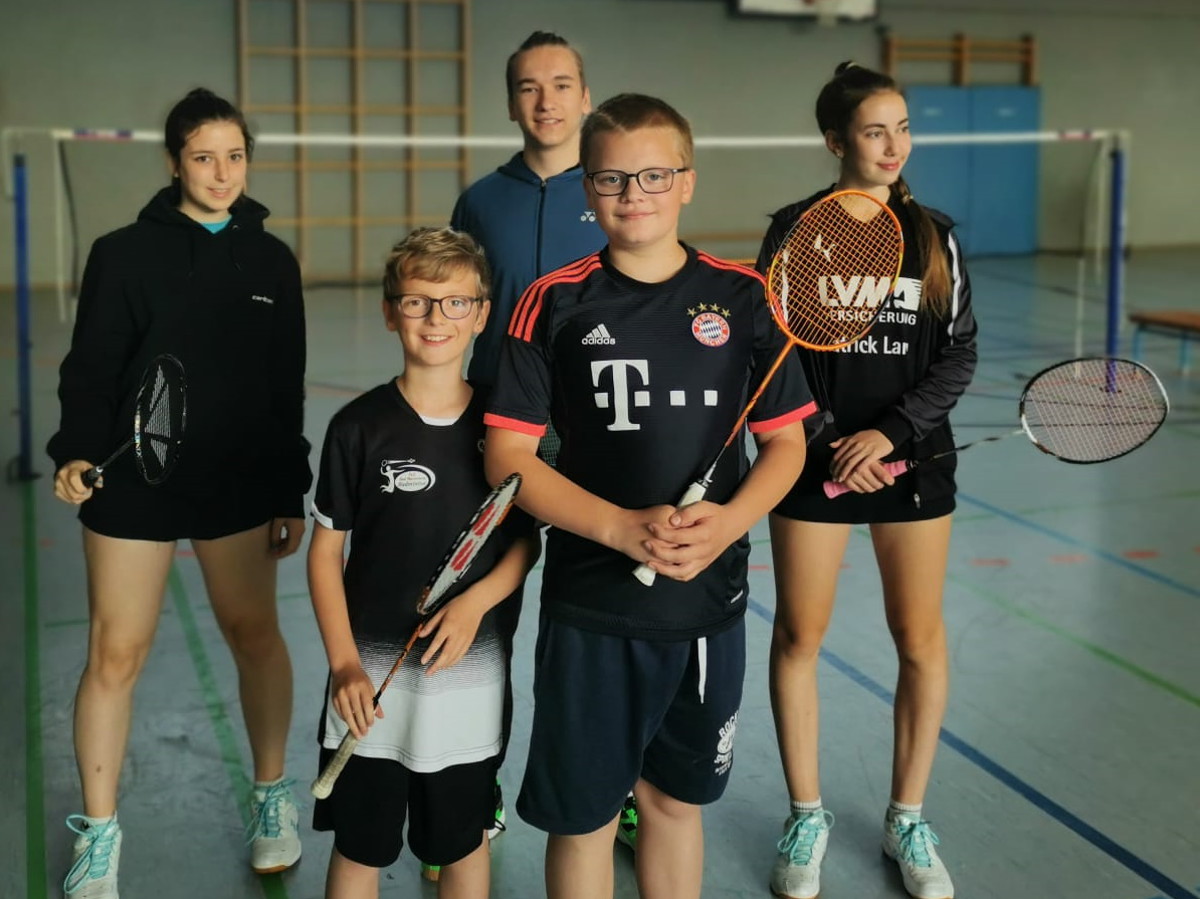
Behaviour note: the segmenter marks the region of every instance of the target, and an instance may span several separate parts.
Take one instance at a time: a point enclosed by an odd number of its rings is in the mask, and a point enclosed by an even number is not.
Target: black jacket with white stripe
[[[926,209],[934,221],[951,270],[951,295],[947,316],[938,318],[920,303],[924,262],[918,249],[916,225],[905,204],[893,198],[889,205],[901,222],[906,248],[895,292],[886,300],[878,320],[865,337],[839,352],[798,351],[815,398],[829,423],[813,441],[806,470],[828,465],[830,453],[821,451],[834,439],[866,429],[878,429],[896,448],[886,459],[922,458],[954,446],[948,416],[973,377],[977,358],[976,325],[971,306],[971,288],[951,219],[936,210]],[[832,191],[830,187],[774,213],[757,260],[757,268],[765,273],[785,235],[803,212]],[[952,469],[953,456],[933,464]]]

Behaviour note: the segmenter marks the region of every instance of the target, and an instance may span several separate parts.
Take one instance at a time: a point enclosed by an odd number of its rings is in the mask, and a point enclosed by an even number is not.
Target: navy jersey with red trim
[[[753,271],[686,247],[687,262],[669,281],[653,284],[637,282],[612,267],[605,249],[535,281],[521,299],[511,321],[485,423],[540,437],[550,418],[562,440],[556,469],[589,492],[628,509],[676,502],[686,485],[709,467],[754,389],[787,342],[766,308],[762,278]],[[693,581],[683,584],[661,577],[649,589],[632,577],[630,558],[579,536],[552,527],[548,538],[542,602],[548,614],[577,626],[608,633],[663,639],[683,639],[720,631],[745,611],[748,540],[740,539]],[[803,372],[793,354],[781,365],[751,414],[750,431],[768,431],[801,419],[815,410]],[[706,498],[718,504],[728,500],[750,467],[742,438],[723,455]]]

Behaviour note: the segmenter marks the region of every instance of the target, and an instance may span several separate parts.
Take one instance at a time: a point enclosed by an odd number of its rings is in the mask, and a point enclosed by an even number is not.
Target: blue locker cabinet
[[[965,252],[971,255],[1027,255],[1037,251],[1038,146],[1034,144],[917,146],[904,172],[916,198],[926,205],[943,210],[958,223],[957,232]],[[958,87],[918,86],[906,90],[913,134],[978,133],[1039,131],[1040,125],[1040,93],[1037,87],[983,86]]]

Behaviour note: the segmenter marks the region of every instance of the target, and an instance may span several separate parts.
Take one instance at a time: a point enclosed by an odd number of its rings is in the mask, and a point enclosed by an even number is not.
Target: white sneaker
[[[830,830],[833,826],[834,816],[828,810],[817,813],[793,813],[785,823],[783,836],[777,843],[778,855],[772,870],[770,885],[772,893],[785,899],[814,899],[820,893],[820,867],[826,852]]]
[[[884,854],[897,862],[901,872],[905,889],[914,899],[953,899],[954,890],[951,878],[935,847],[940,842],[927,821],[897,815],[885,818],[885,829],[882,847]]]
[[[67,826],[77,834],[73,847],[73,863],[64,881],[64,894],[72,899],[118,899],[117,875],[122,838],[121,830],[115,814],[99,825],[83,815],[71,815],[66,820]]]
[[[268,786],[254,786],[251,798],[251,819],[248,831],[248,841],[251,846],[251,866],[256,873],[263,874],[275,873],[289,868],[299,860],[301,853],[299,834],[299,811],[292,796],[291,787],[294,781],[282,779]]]

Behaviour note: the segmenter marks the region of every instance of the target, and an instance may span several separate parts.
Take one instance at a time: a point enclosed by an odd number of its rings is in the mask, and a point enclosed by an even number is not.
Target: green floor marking
[[[234,792],[238,810],[245,826],[249,827],[250,813],[248,797],[251,784],[246,774],[227,709],[219,694],[211,665],[181,578],[174,563],[170,569],[168,584],[174,607],[181,623],[188,649],[201,689],[218,744],[223,764]],[[265,895],[270,899],[287,899],[288,895],[280,874],[271,874],[258,877]]]
[[[24,623],[25,656],[26,760],[25,780],[26,796],[26,831],[27,881],[26,896],[30,899],[45,899],[47,877],[43,775],[42,728],[40,686],[39,606],[36,507],[33,482],[26,481],[21,485],[23,510]]]

